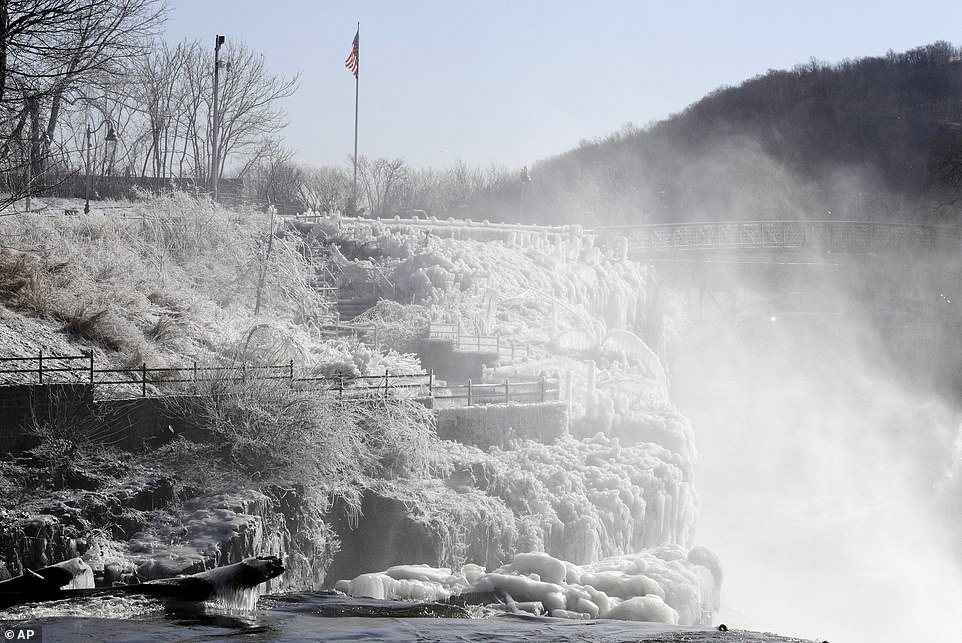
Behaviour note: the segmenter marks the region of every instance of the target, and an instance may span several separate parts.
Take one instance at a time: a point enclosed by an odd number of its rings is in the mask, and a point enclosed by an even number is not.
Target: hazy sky
[[[915,2],[812,0],[792,3],[764,0],[686,2],[610,0],[366,0],[170,0],[172,11],[166,28],[169,40],[198,39],[211,48],[216,34],[244,41],[264,56],[277,75],[302,74],[299,92],[287,102],[290,124],[284,135],[300,161],[313,164],[343,163],[353,149],[355,80],[344,66],[359,21],[361,41],[359,153],[374,157],[403,157],[412,165],[442,167],[461,159],[473,165],[518,167],[572,148],[581,140],[604,136],[630,122],[641,125],[668,117],[719,86],[733,85],[767,70],[790,68],[813,57],[830,62],[903,50],[940,40],[962,44],[962,2],[919,0]]]

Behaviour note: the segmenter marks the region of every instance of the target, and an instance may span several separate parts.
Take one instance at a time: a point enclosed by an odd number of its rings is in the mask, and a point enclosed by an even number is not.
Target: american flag
[[[345,65],[357,79],[358,75],[359,45],[359,29],[353,41],[352,51],[345,61]]]

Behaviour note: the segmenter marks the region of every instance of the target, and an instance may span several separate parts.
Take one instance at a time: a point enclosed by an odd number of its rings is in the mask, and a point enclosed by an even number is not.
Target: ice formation
[[[453,596],[476,594],[502,597],[511,602],[512,608],[566,618],[603,618],[657,622],[684,625],[707,624],[717,608],[721,579],[720,565],[714,555],[701,547],[688,551],[677,545],[666,545],[646,552],[608,558],[587,565],[579,566],[541,552],[519,553],[511,562],[489,573],[476,565],[466,565],[456,572],[449,568],[435,568],[423,565],[405,565],[392,567],[382,572],[363,574],[352,580],[340,580],[335,588],[350,595],[390,600],[447,600]]]
[[[539,349],[486,373],[492,379],[565,372],[572,420],[571,434],[550,445],[526,440],[486,452],[460,445],[450,446],[453,471],[444,484],[428,480],[382,491],[411,507],[410,515],[438,536],[440,568],[400,565],[382,573],[363,574],[342,588],[355,595],[435,600],[465,591],[504,591],[517,602],[536,604],[556,616],[629,618],[687,623],[706,622],[717,603],[720,575],[710,554],[691,550],[698,562],[688,561],[686,548],[693,546],[697,499],[693,485],[695,449],[690,425],[668,400],[668,378],[657,354],[645,341],[663,342],[670,335],[654,305],[658,286],[646,267],[619,257],[607,257],[576,227],[547,229],[441,221],[425,236],[422,222],[346,222],[341,234],[377,251],[376,258],[400,293],[447,311],[447,320],[479,332],[496,333]],[[471,293],[493,292],[495,314],[481,318]],[[458,564],[466,561],[486,564],[492,572]],[[351,270],[365,270],[365,259],[352,259]],[[509,565],[500,565],[516,551],[541,552],[516,555]]]
[[[72,575],[71,581],[60,589],[85,589],[94,587],[94,577],[92,569],[88,564],[78,557],[67,560],[55,565],[69,571]]]
[[[542,540],[534,546],[574,562],[587,563],[608,556],[627,554],[665,543],[691,546],[693,539],[697,502],[692,483],[692,463],[679,454],[651,442],[623,447],[618,439],[599,434],[587,440],[564,438],[553,444],[526,442],[511,450],[493,450],[490,457],[503,472],[505,488],[502,498],[519,515],[533,514],[540,516],[543,523]]]

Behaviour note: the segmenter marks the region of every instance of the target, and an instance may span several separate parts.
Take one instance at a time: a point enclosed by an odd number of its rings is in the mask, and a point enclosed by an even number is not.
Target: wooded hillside
[[[770,70],[735,87],[721,87],[673,117],[641,129],[630,126],[602,140],[582,143],[578,148],[534,165],[529,183],[511,185],[497,193],[480,194],[470,210],[478,218],[601,223],[790,218],[954,221],[959,214],[956,193],[962,190],[962,50],[942,41],[909,51],[830,64],[813,60],[789,70]]]

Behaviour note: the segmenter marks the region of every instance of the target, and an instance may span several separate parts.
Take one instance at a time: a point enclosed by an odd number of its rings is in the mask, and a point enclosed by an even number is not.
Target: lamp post
[[[105,139],[105,143],[116,143],[118,139],[112,124],[109,120],[104,120],[93,131],[87,122],[86,131],[86,169],[85,192],[85,202],[84,213],[89,215],[90,207],[91,164],[91,152],[92,146],[91,137],[105,125],[107,125],[107,133]]]
[[[230,71],[230,63],[226,61],[220,61],[219,52],[225,41],[225,36],[215,35],[215,44],[214,75],[212,110],[212,140],[211,163],[211,189],[213,200],[218,202],[218,180],[220,160],[218,147],[219,127],[218,95],[219,89],[219,70],[223,66]]]

